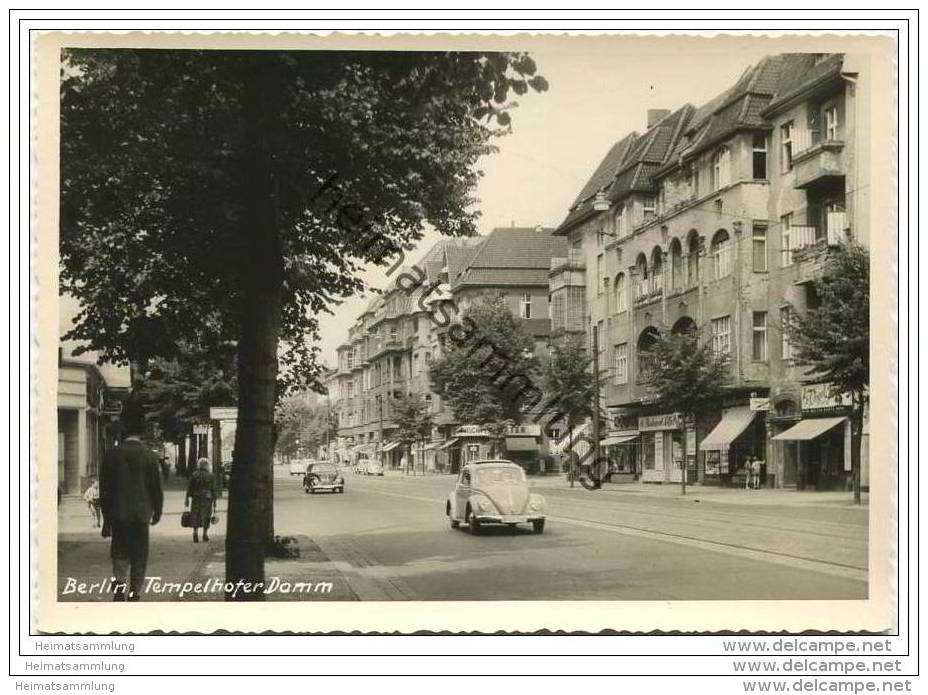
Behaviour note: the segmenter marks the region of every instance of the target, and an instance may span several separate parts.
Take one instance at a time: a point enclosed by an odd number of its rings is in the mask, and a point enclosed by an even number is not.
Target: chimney
[[[647,127],[650,128],[655,125],[661,120],[670,114],[670,109],[647,109]]]

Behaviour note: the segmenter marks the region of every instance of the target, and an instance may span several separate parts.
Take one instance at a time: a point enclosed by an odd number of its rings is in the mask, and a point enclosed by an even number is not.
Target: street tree
[[[573,429],[587,418],[592,416],[595,397],[595,377],[590,354],[583,336],[575,334],[564,333],[552,338],[549,345],[549,353],[542,366],[543,379],[546,396],[549,401],[557,404],[558,411],[563,412],[568,432],[567,442],[573,446]],[[571,469],[570,484],[574,485],[574,471]]]
[[[656,330],[653,342],[640,354],[644,381],[649,392],[646,400],[661,405],[666,411],[679,412],[686,422],[696,419],[695,414],[704,406],[723,395],[731,379],[729,354],[715,351],[707,342],[700,340],[699,330],[693,328],[676,332]],[[684,454],[683,469],[681,473],[681,493],[686,494],[687,462]]]
[[[307,394],[294,394],[281,399],[275,411],[275,421],[277,432],[276,451],[288,458],[298,456],[306,452],[316,451],[319,446],[326,443],[327,434],[330,434],[329,415],[327,408],[323,405],[311,402]]]
[[[449,339],[443,354],[431,363],[429,373],[433,389],[451,408],[457,420],[463,424],[478,425],[488,433],[492,444],[491,456],[505,454],[505,436],[511,426],[522,422],[527,398],[526,393],[540,368],[532,337],[526,334],[500,294],[487,294],[467,306],[461,317],[460,334],[465,337],[459,340]],[[453,326],[449,331],[449,338],[457,334]]]
[[[795,364],[808,367],[806,375],[812,381],[830,384],[832,396],[851,396],[851,466],[854,503],[861,503],[861,449],[864,413],[869,391],[870,309],[869,254],[866,248],[855,242],[848,242],[828,248],[824,255],[822,275],[811,283],[813,290],[810,294],[814,299],[803,313],[790,311],[790,318],[786,326]]]
[[[234,350],[227,348],[224,353],[218,348],[206,354],[201,353],[188,341],[184,341],[174,358],[157,357],[148,362],[144,371],[135,375],[134,386],[146,410],[147,416],[157,424],[163,440],[177,445],[179,450],[183,450],[186,436],[192,433],[194,425],[208,421],[210,408],[216,406],[234,406],[237,398],[237,387]],[[177,470],[183,474],[194,468],[196,462],[186,460],[186,451],[181,461],[186,470]]]
[[[402,443],[407,460],[406,474],[409,474],[412,464],[412,447],[416,444],[428,440],[431,434],[432,426],[432,418],[427,404],[419,394],[406,394],[392,400],[392,418],[397,427],[396,439]]]
[[[319,389],[318,318],[336,300],[366,290],[359,271],[368,263],[400,266],[403,252],[422,236],[427,225],[450,237],[476,234],[474,189],[480,177],[477,160],[496,151],[491,140],[510,131],[513,102],[508,97],[548,88],[530,56],[522,53],[329,51],[72,49],[63,53],[60,110],[60,288],[74,295],[82,308],[67,338],[81,341],[113,363],[143,363],[157,356],[173,358],[180,338],[202,331],[213,346],[232,341],[237,347],[238,415],[231,481],[226,546],[226,579],[264,584],[264,548],[272,536],[273,420],[279,374],[295,385]],[[264,600],[262,592],[247,592],[238,598]]]

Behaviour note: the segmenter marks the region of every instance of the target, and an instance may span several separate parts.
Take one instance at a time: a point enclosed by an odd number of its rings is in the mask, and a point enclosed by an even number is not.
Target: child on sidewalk
[[[96,478],[92,478],[91,483],[86,490],[83,496],[84,501],[86,502],[95,528],[101,527],[101,509],[99,489],[99,483]]]

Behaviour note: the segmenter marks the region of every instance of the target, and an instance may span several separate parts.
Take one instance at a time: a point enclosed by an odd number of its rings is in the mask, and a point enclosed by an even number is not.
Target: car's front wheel
[[[536,534],[540,534],[544,532],[545,524],[545,519],[538,520],[533,520],[532,525],[533,525],[533,529]]]

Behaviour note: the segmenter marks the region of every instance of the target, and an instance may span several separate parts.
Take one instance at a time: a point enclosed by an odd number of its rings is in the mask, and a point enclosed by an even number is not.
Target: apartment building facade
[[[397,271],[395,280],[377,297],[373,299],[349,329],[348,339],[337,348],[337,367],[330,383],[330,395],[339,423],[338,451],[349,452],[349,457],[382,459],[387,467],[399,468],[406,453],[396,438],[397,423],[394,418],[394,400],[405,394],[419,394],[430,410],[433,426],[430,438],[413,447],[411,465],[417,470],[456,470],[462,462],[487,456],[490,445],[487,433],[458,421],[454,414],[430,388],[429,364],[443,353],[449,326],[465,311],[468,305],[488,293],[499,294],[535,341],[537,350],[545,350],[550,329],[548,298],[548,273],[552,257],[564,252],[564,240],[552,235],[552,228],[495,228],[487,236],[468,239],[448,239],[438,242],[413,266]],[[514,430],[508,444],[512,457],[534,462],[547,454],[547,437],[540,426],[523,426]]]
[[[558,229],[580,262],[551,268],[552,300],[569,285],[585,284],[584,330],[598,329],[600,369],[609,375],[603,398],[611,414],[610,428],[601,444],[614,469],[653,482],[687,481],[727,485],[742,485],[747,458],[762,459],[765,485],[830,488],[847,485],[850,460],[848,407],[827,397],[827,385],[810,383],[804,370],[793,363],[790,344],[781,326],[789,311],[804,311],[810,299],[810,281],[821,273],[821,257],[828,246],[852,237],[865,245],[869,242],[865,175],[868,158],[866,79],[854,61],[843,55],[790,54],[770,56],[745,72],[735,85],[699,108],[688,104],[675,111],[652,111],[644,134],[633,133],[612,147]],[[691,418],[659,410],[643,378],[642,357],[661,331],[695,330],[715,349],[730,355],[731,373],[725,396]]]

